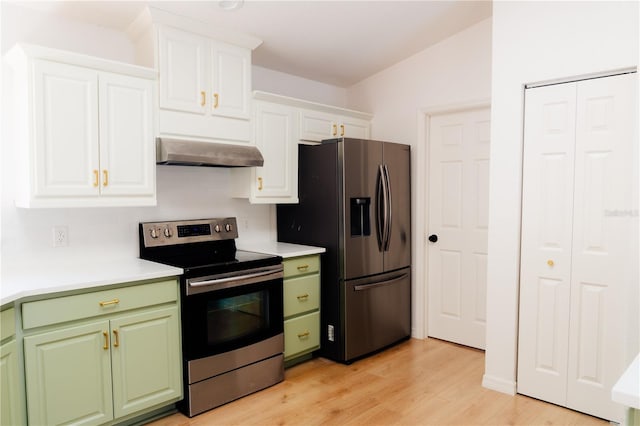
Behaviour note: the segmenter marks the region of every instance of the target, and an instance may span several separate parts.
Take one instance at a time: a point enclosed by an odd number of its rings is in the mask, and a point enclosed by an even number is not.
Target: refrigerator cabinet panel
[[[384,265],[380,237],[381,226],[379,214],[381,180],[379,171],[383,160],[383,146],[382,142],[354,139],[345,139],[337,141],[342,157],[341,168],[343,172],[344,188],[344,196],[343,203],[345,211],[343,216],[344,224],[344,278],[349,279],[382,273]]]
[[[410,146],[391,143],[383,143],[383,161],[388,171],[391,200],[390,229],[387,249],[384,253],[384,271],[390,271],[411,265],[411,198],[410,169]]]
[[[372,277],[342,282],[345,300],[345,361],[350,361],[390,345],[410,336],[411,310],[410,292],[411,284],[410,268],[405,268],[400,270]]]

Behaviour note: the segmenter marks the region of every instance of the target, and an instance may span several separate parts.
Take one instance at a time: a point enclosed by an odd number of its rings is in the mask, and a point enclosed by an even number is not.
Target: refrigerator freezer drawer
[[[410,268],[406,268],[395,272],[383,274],[373,277],[344,282],[345,300],[345,360],[349,361],[377,350],[410,336],[411,309],[410,294],[411,283]]]

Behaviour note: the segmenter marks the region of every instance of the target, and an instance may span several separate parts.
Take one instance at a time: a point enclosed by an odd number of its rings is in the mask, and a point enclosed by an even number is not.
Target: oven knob
[[[214,231],[217,233],[220,233],[221,232],[221,228],[219,224],[216,224],[214,227]]]
[[[226,232],[231,232],[233,230],[233,226],[231,224],[227,223],[226,225],[225,223],[225,228]]]
[[[165,237],[170,238],[172,237],[172,233],[170,228],[168,227],[166,227],[163,232]]]
[[[151,228],[150,231],[150,236],[154,239],[158,238],[158,233],[156,228]]]

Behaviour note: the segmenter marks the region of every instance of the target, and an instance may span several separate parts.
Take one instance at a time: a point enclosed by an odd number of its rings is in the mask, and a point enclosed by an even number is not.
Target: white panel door
[[[628,289],[633,285],[638,285],[638,233],[631,232],[632,221],[638,222],[637,176],[638,164],[637,138],[633,135],[634,122],[638,118],[634,102],[636,73],[577,82],[577,99],[574,212],[571,288],[571,304],[567,403],[568,407],[619,422],[624,418],[622,407],[611,401],[610,395],[612,387],[623,372],[629,359],[624,346],[628,314],[634,315],[638,322],[638,312],[626,312]]]
[[[99,190],[96,179],[99,167],[98,132],[97,72],[84,68],[59,63],[36,60],[34,64],[34,97],[35,145],[34,196],[99,196]]]
[[[211,96],[213,96],[210,113],[216,115],[248,119],[250,115],[251,87],[251,54],[250,50],[222,43],[212,43],[211,54]]]
[[[571,271],[571,228],[573,213],[573,189],[575,134],[575,85],[564,84],[530,89],[526,92],[525,107],[523,190],[521,256],[519,341],[518,352],[518,392],[565,406],[566,397],[570,283]]]
[[[159,31],[159,81],[160,85],[159,92],[159,104],[160,108],[204,114],[207,110],[207,105],[211,105],[208,90],[208,83],[205,79],[206,71],[207,40],[193,34],[168,27],[162,27]]]
[[[155,179],[155,144],[152,114],[153,92],[152,81],[148,80],[108,73],[101,73],[99,78],[100,102],[100,138],[101,194],[106,195],[154,195]]]
[[[490,125],[490,109],[484,109],[434,116],[430,120],[428,232],[438,240],[428,242],[428,336],[483,349],[485,344],[486,298],[486,271],[487,249]]]

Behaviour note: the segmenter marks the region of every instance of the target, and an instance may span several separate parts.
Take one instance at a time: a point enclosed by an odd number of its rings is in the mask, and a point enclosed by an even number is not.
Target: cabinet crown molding
[[[28,58],[33,59],[41,59],[89,68],[99,71],[111,72],[136,77],[152,80],[157,79],[158,74],[155,69],[116,61],[63,50],[25,43],[17,43],[6,53],[5,57],[8,62],[15,65]]]
[[[146,33],[151,26],[156,25],[164,25],[169,26],[231,44],[253,50],[262,44],[262,40],[252,36],[216,26],[207,23],[202,21],[179,15],[154,7],[147,6],[129,26],[126,31],[127,35],[133,40],[136,41]]]
[[[366,120],[370,120],[373,118],[373,114],[320,103],[286,96],[262,91],[256,91],[253,92],[253,99],[256,100],[271,102],[290,106],[298,108],[309,109],[334,114],[344,115],[355,118]]]

